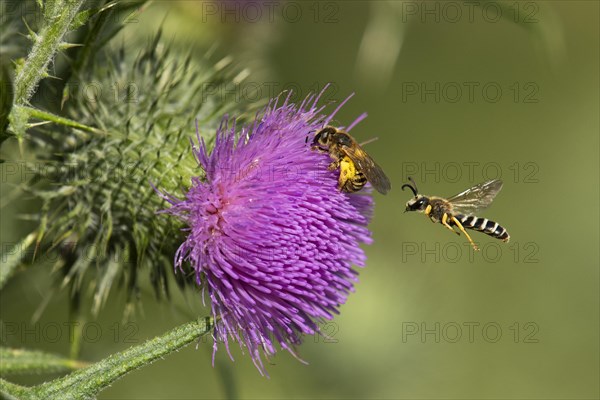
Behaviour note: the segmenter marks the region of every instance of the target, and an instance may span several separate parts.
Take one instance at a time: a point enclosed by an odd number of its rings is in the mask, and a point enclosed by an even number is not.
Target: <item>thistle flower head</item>
[[[214,316],[217,320],[214,352],[220,339],[228,349],[228,340],[232,338],[248,349],[254,363],[261,373],[265,372],[260,351],[267,357],[275,353],[277,344],[295,355],[294,345],[301,343],[301,335],[318,333],[318,321],[332,318],[343,304],[357,279],[357,273],[351,266],[364,266],[365,256],[358,244],[371,242],[367,225],[372,215],[372,201],[368,189],[354,194],[341,193],[337,188],[338,171],[329,171],[327,167],[331,161],[328,155],[311,150],[308,139],[334,116],[325,116],[317,105],[317,98],[311,96],[298,106],[290,103],[289,96],[283,103],[273,100],[251,126],[244,126],[236,137],[235,124],[225,119],[217,133],[213,149],[210,155],[203,140],[193,150],[206,176],[193,178],[191,187],[182,200],[167,194],[162,194],[173,206],[165,212],[179,217],[187,223],[187,238],[176,253],[175,264],[180,267],[187,260],[195,270],[198,283],[206,282]]]
[[[31,188],[43,201],[38,229],[44,239],[40,249],[57,254],[55,268],[60,271],[60,287],[68,287],[76,300],[93,293],[92,311],[97,314],[118,286],[126,288],[128,305],[135,305],[140,291],[140,277],[148,272],[157,296],[168,295],[173,254],[182,241],[181,222],[156,216],[156,210],[165,207],[164,200],[156,196],[148,181],[179,194],[178,189],[189,185],[189,180],[197,171],[196,161],[189,151],[188,127],[196,119],[206,126],[219,127],[218,115],[237,106],[218,89],[233,79],[235,66],[214,67],[194,60],[191,54],[164,43],[159,34],[138,53],[128,52],[122,46],[115,54],[97,55],[97,61],[81,75],[82,82],[66,92],[64,110],[69,118],[102,131],[102,135],[69,128],[60,129],[41,127],[34,138],[40,143],[40,180],[52,183]],[[180,286],[195,283],[178,274],[176,283]],[[87,90],[75,90],[79,85]]]

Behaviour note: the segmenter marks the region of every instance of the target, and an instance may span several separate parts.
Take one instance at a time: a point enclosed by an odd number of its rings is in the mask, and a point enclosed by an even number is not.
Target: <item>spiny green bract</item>
[[[182,242],[181,227],[174,219],[156,213],[166,206],[151,185],[179,194],[190,184],[190,177],[201,175],[190,148],[190,139],[196,135],[195,124],[197,119],[201,134],[209,143],[223,114],[233,107],[218,88],[232,78],[229,67],[216,68],[203,65],[189,55],[178,54],[160,40],[160,34],[137,55],[132,55],[127,48],[121,48],[116,56],[99,58],[79,82],[71,81],[63,100],[69,118],[105,132],[101,135],[73,129],[47,131],[42,137],[44,144],[43,153],[47,155],[45,170],[51,184],[35,192],[44,200],[39,228],[46,244],[60,255],[57,267],[64,273],[62,284],[70,287],[73,295],[78,295],[90,285],[94,294],[93,310],[97,312],[106,299],[113,283],[126,284],[130,296],[138,291],[138,273],[148,270],[157,293],[167,293],[167,279],[172,273],[174,252]],[[177,282],[183,285],[185,277]]]

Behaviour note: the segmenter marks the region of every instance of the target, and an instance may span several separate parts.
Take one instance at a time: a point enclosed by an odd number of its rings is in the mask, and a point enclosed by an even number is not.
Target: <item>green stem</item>
[[[209,333],[213,327],[212,318],[207,318],[185,324],[174,329],[141,345],[133,347],[123,352],[115,354],[84,369],[76,371],[66,376],[36,387],[32,389],[33,394],[40,398],[88,398],[95,397],[98,393],[126,374],[182,348],[205,334]]]
[[[30,350],[18,348],[9,348],[0,346],[0,359],[2,362],[0,365],[0,371],[3,375],[10,374],[58,373],[67,372],[86,367],[91,364],[73,359],[68,359],[61,356],[36,350]]]
[[[56,0],[52,5],[49,15],[45,15],[45,24],[36,36],[31,50],[24,64],[19,70],[15,78],[14,89],[14,106],[9,118],[12,130],[20,139],[24,135],[26,122],[23,118],[23,114],[18,112],[20,106],[27,105],[41,79],[46,76],[46,72],[48,65],[52,60],[61,43],[64,36],[68,31],[71,23],[85,0]],[[50,1],[45,5],[50,8]]]

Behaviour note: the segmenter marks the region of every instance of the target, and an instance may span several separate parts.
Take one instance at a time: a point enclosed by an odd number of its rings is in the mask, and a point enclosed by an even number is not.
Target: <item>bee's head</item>
[[[406,207],[405,212],[410,211],[414,211],[423,212],[426,208],[429,203],[429,199],[426,197],[422,195],[418,194],[415,198],[411,199],[406,203]]]
[[[312,145],[320,147],[325,148],[329,147],[332,140],[336,131],[335,127],[328,126],[318,131],[313,140]]]
[[[425,196],[418,193],[418,190],[414,181],[410,176],[408,178],[412,184],[405,184],[401,187],[403,191],[407,186],[414,193],[415,197],[411,199],[406,203],[406,207],[405,212],[410,211],[414,211],[423,212],[426,208],[429,203],[429,199]]]

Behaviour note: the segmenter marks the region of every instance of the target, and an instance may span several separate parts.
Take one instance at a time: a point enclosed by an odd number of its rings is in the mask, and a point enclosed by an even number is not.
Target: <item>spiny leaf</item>
[[[95,7],[93,15],[90,15],[86,33],[81,46],[72,57],[71,67],[67,75],[63,78],[66,83],[62,91],[61,110],[70,98],[70,95],[76,85],[72,80],[73,77],[79,78],[81,73],[86,67],[89,61],[94,55],[99,53],[100,49],[124,27],[128,23],[128,19],[114,18],[118,14],[128,12],[133,8],[140,8],[147,0],[124,1],[115,0],[109,2],[99,9]],[[123,22],[116,24],[110,24],[110,21],[116,19]],[[137,13],[132,11],[130,15],[134,15]]]
[[[10,400],[17,399],[27,399],[31,398],[32,394],[31,389],[18,385],[12,383],[0,378],[0,393],[2,397]]]
[[[96,8],[92,8],[94,9],[89,9],[79,12],[73,19],[70,25],[68,30],[73,31],[84,25],[92,15],[96,13],[99,10]]]
[[[17,266],[19,266],[21,262],[27,253],[27,251],[35,241],[37,234],[36,232],[32,232],[22,240],[0,255],[1,259],[0,268],[0,287],[1,289],[14,272]]]
[[[13,91],[12,82],[9,71],[9,66],[2,64],[0,67],[0,146],[3,141],[9,137],[6,131],[8,124],[8,116],[12,107]]]

